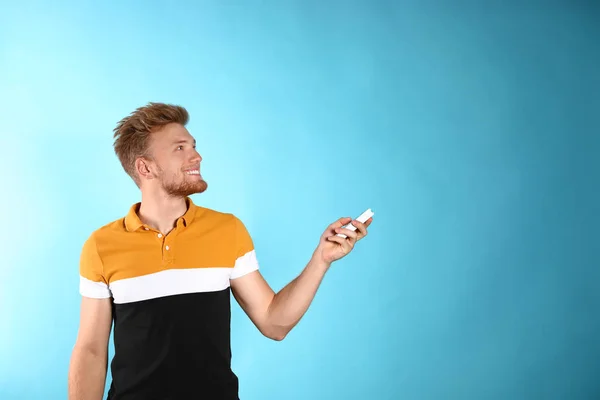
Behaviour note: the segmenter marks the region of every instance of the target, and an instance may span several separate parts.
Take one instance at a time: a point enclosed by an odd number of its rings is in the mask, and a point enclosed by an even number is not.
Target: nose
[[[198,163],[202,161],[202,157],[201,156],[198,152],[197,150],[193,149],[193,153],[192,153],[190,161],[193,163],[199,162]]]

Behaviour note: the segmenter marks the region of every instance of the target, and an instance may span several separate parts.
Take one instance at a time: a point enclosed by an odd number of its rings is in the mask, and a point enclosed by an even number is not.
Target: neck
[[[142,192],[142,199],[138,214],[141,221],[151,227],[156,229],[164,235],[168,234],[175,226],[177,219],[184,215],[187,210],[187,205],[184,197],[174,197],[163,194],[150,194]]]

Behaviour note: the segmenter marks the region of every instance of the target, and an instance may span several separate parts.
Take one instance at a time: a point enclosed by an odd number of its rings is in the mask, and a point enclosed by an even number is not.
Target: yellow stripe
[[[154,274],[169,270],[212,268],[234,268],[237,261],[254,250],[253,242],[248,231],[242,222],[234,215],[196,206],[189,200],[191,208],[166,237],[160,237],[158,232],[145,228],[143,224],[130,222],[134,219],[131,214],[136,208],[132,207],[128,216],[112,222],[95,231],[84,244],[81,255],[80,266],[80,275],[88,281],[109,284],[122,280]]]

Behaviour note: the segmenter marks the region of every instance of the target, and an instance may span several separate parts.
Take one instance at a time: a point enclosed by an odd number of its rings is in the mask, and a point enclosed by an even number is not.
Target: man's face
[[[196,193],[203,193],[207,188],[207,184],[200,174],[200,163],[202,159],[200,155],[196,150],[196,142],[185,127],[176,123],[172,123],[165,126],[151,135],[149,151],[154,159],[154,170],[155,180],[167,195],[175,197],[184,197]]]

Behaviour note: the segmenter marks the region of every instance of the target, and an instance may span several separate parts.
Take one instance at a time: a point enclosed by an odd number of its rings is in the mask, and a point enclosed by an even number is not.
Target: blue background
[[[367,239],[329,271],[307,315],[282,343],[264,338],[234,302],[232,328],[233,368],[240,378],[241,399],[588,399],[600,397],[600,275],[599,271],[600,153],[600,6],[592,1],[531,3],[403,2],[306,1],[140,2],[5,2],[0,13],[0,166],[3,178],[0,281],[0,399],[66,399],[68,365],[79,322],[78,264],[82,243],[97,227],[123,216],[140,195],[112,152],[112,130],[119,119],[150,100],[183,104],[192,116],[188,127],[197,140],[209,191],[192,197],[198,204],[239,215],[253,236],[264,276],[277,291],[301,272],[328,223],[372,208],[376,216]]]

